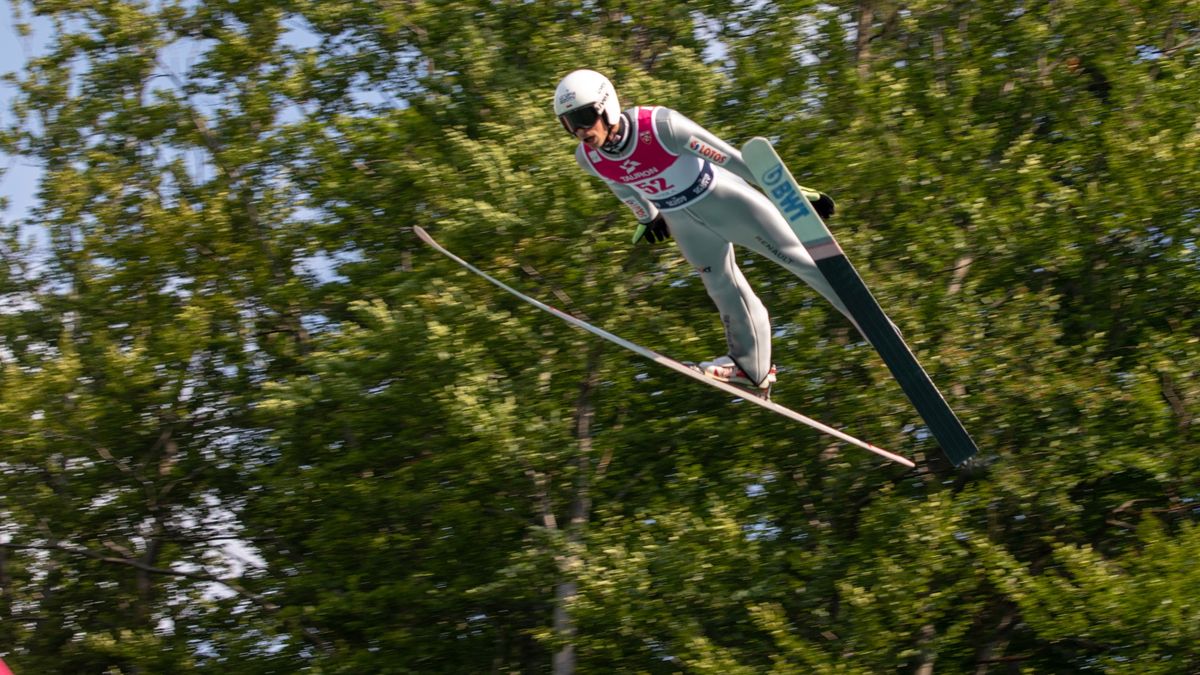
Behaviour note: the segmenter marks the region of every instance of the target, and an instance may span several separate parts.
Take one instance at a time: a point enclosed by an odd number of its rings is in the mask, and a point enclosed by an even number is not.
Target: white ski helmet
[[[603,75],[593,70],[581,69],[569,73],[559,82],[555,93],[554,110],[560,121],[568,132],[574,134],[574,129],[590,127],[600,115],[611,125],[617,124],[621,113],[621,107],[613,84]]]

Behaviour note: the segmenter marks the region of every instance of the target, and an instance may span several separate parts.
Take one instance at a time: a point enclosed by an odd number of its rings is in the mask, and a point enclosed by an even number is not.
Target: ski
[[[804,424],[828,435],[910,468],[915,465],[912,461],[854,437],[767,399],[753,394],[737,386],[711,378],[680,362],[636,344],[522,293],[489,275],[451,252],[438,243],[420,226],[414,226],[414,231],[423,242],[468,270],[522,300],[575,326],[609,341],[681,374],[752,403],[787,418]]]
[[[790,224],[824,276],[847,308],[867,340],[874,346],[950,461],[957,466],[977,453],[978,448],[891,321],[886,315],[846,256],[832,233],[813,210],[797,183],[768,140],[755,136],[742,147],[743,157],[760,186]]]

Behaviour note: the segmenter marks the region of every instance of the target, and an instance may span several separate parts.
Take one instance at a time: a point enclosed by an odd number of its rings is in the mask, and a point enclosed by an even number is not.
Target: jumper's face
[[[574,131],[575,136],[582,142],[594,149],[598,149],[606,142],[608,135],[608,130],[606,127],[605,121],[602,116],[597,118],[593,124],[587,127],[577,128]]]
[[[587,105],[568,111],[560,116],[560,120],[565,129],[582,142],[593,148],[598,148],[606,142],[612,130],[606,123],[602,108],[597,105]]]

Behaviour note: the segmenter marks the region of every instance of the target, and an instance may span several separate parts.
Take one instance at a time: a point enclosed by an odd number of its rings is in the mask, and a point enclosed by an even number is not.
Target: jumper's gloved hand
[[[671,236],[666,222],[662,215],[658,214],[650,223],[639,223],[631,242],[635,244],[640,240],[645,239],[646,243],[653,244],[667,240]]]
[[[825,193],[807,188],[802,188],[806,197],[822,220],[826,220],[834,214],[836,207],[835,203],[831,197]]]

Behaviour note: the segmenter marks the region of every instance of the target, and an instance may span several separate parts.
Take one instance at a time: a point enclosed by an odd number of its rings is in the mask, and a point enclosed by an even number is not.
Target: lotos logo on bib
[[[718,165],[723,165],[727,163],[729,159],[728,155],[705,143],[694,136],[690,137],[688,146],[690,150],[699,156],[709,160]]]

